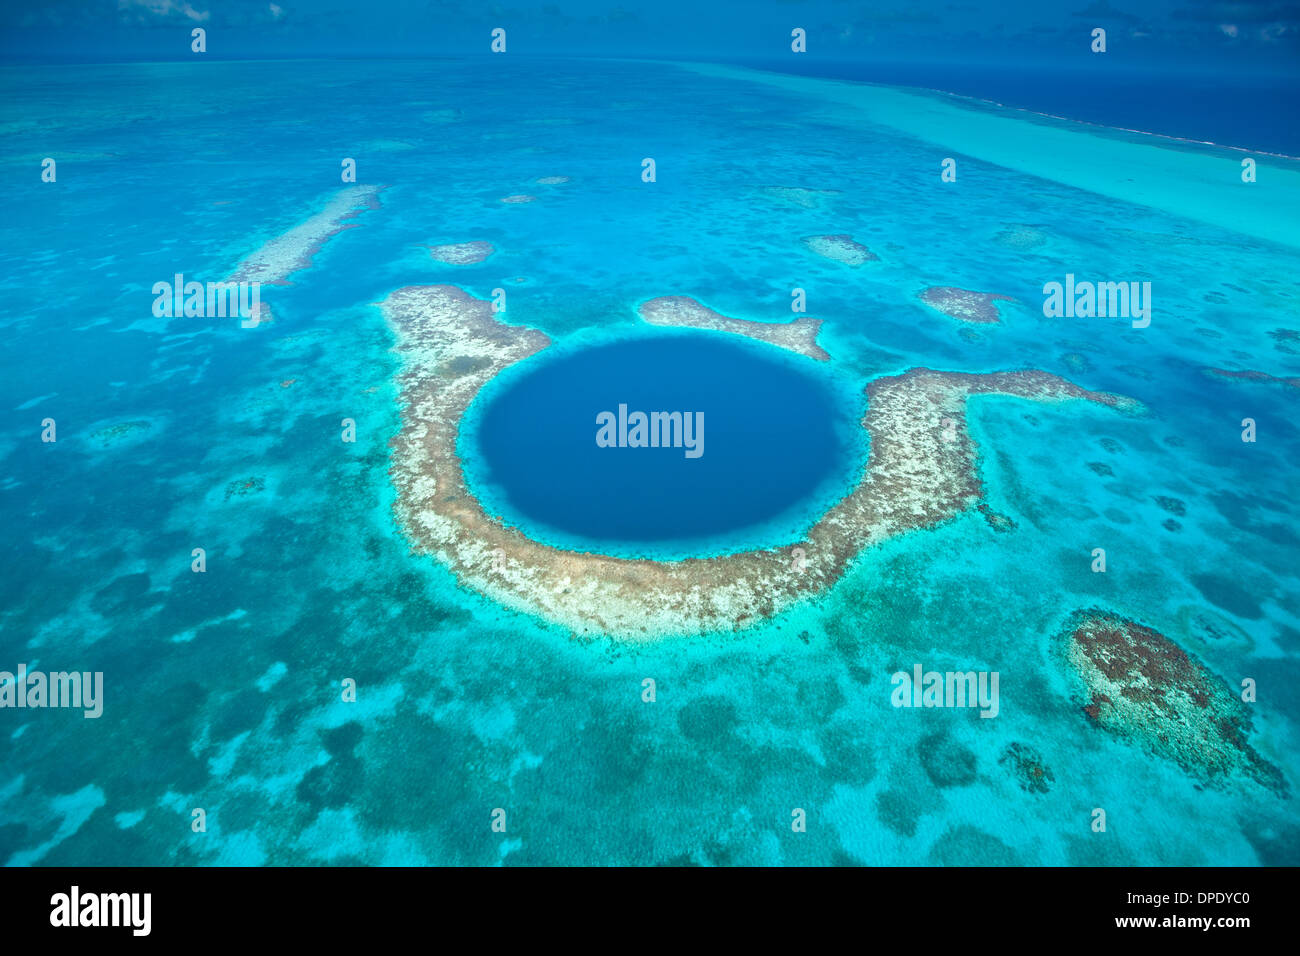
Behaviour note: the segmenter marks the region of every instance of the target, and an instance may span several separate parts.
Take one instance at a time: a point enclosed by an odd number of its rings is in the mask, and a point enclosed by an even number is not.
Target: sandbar
[[[313,256],[331,237],[358,224],[345,222],[366,210],[379,208],[379,193],[386,187],[370,185],[348,186],[338,191],[321,210],[284,233],[268,241],[241,263],[226,281],[231,282],[243,281],[283,285],[289,284],[287,278],[292,272],[309,267]]]

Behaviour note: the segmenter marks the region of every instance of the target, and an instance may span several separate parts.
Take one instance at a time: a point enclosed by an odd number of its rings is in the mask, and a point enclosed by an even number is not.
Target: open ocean
[[[883,63],[814,60],[799,69],[800,74],[941,91],[970,99],[1099,126],[1295,157],[1300,156],[1300,128],[1295,109],[1300,100],[1300,77],[1293,71],[1248,73],[1238,70],[1171,71],[1150,65],[1102,66],[1095,62],[1040,64],[1023,64]],[[744,60],[740,64],[779,72],[790,70],[789,60]]]

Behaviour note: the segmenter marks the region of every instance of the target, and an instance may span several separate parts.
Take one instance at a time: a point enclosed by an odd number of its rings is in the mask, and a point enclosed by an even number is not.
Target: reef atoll
[[[1257,753],[1247,740],[1252,728],[1248,704],[1225,682],[1156,630],[1097,608],[1076,612],[1062,637],[1066,659],[1083,686],[1083,709],[1090,721],[1107,732],[1177,763],[1184,770],[1205,782],[1245,776],[1282,795],[1288,791],[1281,772]]]
[[[852,266],[856,266],[879,259],[867,247],[855,241],[851,235],[842,234],[804,237],[803,242],[813,252],[826,258]]]
[[[924,303],[934,309],[950,317],[964,322],[978,324],[996,324],[1001,321],[996,304],[997,301],[1015,301],[1012,297],[993,293],[984,293],[952,287],[930,287],[921,292],[918,297]]]
[[[627,559],[557,548],[530,538],[487,514],[469,489],[456,449],[461,418],[483,385],[502,370],[545,349],[550,340],[540,331],[498,323],[489,304],[451,285],[407,287],[394,292],[380,305],[397,338],[402,425],[392,444],[391,475],[397,490],[395,514],[416,552],[435,555],[463,584],[499,603],[555,622],[576,634],[611,635],[634,640],[678,634],[744,629],[833,583],[863,548],[901,533],[934,526],[980,503],[977,449],[966,428],[966,400],[973,394],[1004,394],[1042,401],[1081,399],[1132,412],[1142,406],[1114,395],[1089,391],[1040,370],[971,375],[918,368],[870,382],[863,425],[871,435],[869,461],[855,489],[825,513],[802,541],[788,541],[789,547],[678,561]],[[791,548],[803,548],[803,560],[793,560]]]
[[[1208,368],[1204,370],[1206,375],[1218,378],[1253,382],[1263,384],[1287,386],[1294,388],[1300,388],[1300,377],[1281,378],[1259,370],[1230,370],[1218,368]]]
[[[644,321],[652,325],[700,328],[747,336],[822,361],[828,360],[830,356],[816,341],[823,320],[804,317],[785,323],[766,323],[732,318],[719,314],[687,296],[665,296],[648,300],[640,306],[639,312]]]
[[[432,258],[445,264],[456,265],[470,265],[482,262],[492,255],[495,250],[490,242],[479,240],[466,242],[437,245],[428,247]]]

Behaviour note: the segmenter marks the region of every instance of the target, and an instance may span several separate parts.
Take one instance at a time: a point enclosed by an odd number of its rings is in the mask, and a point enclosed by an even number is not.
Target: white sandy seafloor
[[[97,721],[67,711],[0,712],[0,858],[10,865],[163,864],[1296,864],[1300,835],[1295,802],[1242,779],[1210,784],[1089,725],[1058,635],[1072,610],[1100,606],[1159,630],[1233,686],[1248,676],[1261,688],[1250,743],[1296,786],[1299,707],[1295,388],[1205,377],[1206,366],[1297,376],[1300,359],[1275,332],[1299,328],[1294,165],[1261,157],[1259,184],[1240,185],[1238,152],[1147,143],[898,91],[671,66],[590,62],[568,65],[445,63],[435,90],[421,64],[212,63],[222,82],[188,64],[154,64],[155,82],[122,96],[133,67],[84,68],[85,102],[56,97],[40,70],[4,77],[15,109],[85,164],[53,193],[24,188],[32,169],[1,162],[18,228],[0,235],[0,289],[12,366],[0,385],[3,516],[13,541],[0,580],[0,667],[103,670],[106,711]],[[1028,366],[1143,402],[1150,414],[1128,417],[1094,404],[974,397],[969,419],[988,505],[1015,525],[999,532],[977,511],[867,549],[831,590],[745,632],[644,643],[587,642],[465,590],[437,560],[413,554],[393,515],[390,443],[401,427],[396,340],[376,303],[398,288],[455,283],[479,299],[509,289],[508,323],[593,342],[638,328],[637,305],[659,295],[687,295],[737,320],[789,322],[790,287],[803,286],[838,375],[864,381],[919,366],[972,373]],[[276,320],[257,326],[151,317],[149,286],[178,272],[214,280],[334,202],[338,160],[320,161],[322,137],[357,153],[361,184],[389,187],[265,298]],[[1154,282],[1153,324],[1043,318],[1041,286],[1068,273]],[[1000,672],[999,717],[965,709],[894,709],[889,675],[916,665]],[[916,296],[932,285],[1003,294],[1000,325],[971,327],[929,309]],[[1002,757],[1014,743],[1034,748],[1054,776],[1048,792],[1024,791]],[[850,234],[880,258],[854,267],[815,255],[801,239]],[[480,240],[497,250],[475,266],[436,263],[428,247]],[[59,419],[58,444],[33,441],[44,416]],[[660,161],[654,191],[638,179],[643,155]],[[939,159],[958,158],[958,183],[939,183]],[[1240,442],[1242,418],[1258,421],[1258,442]],[[209,554],[206,574],[189,571],[196,546]],[[1107,549],[1106,574],[1089,570],[1095,547]],[[766,187],[814,190],[786,203]],[[0,136],[0,155],[19,155],[12,130]],[[1107,833],[1090,830],[1094,807],[1107,810]],[[339,699],[343,678],[358,682],[356,703]],[[207,832],[191,831],[193,808],[207,809]],[[807,811],[807,833],[791,831],[793,809]],[[356,443],[340,441],[343,418],[356,422]],[[491,830],[493,809],[507,811],[506,833]],[[232,124],[230,103],[259,120]]]

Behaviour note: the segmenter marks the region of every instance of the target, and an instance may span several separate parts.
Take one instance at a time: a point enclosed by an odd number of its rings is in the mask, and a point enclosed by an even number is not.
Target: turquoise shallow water
[[[105,714],[0,710],[0,858],[11,864],[284,863],[925,863],[1220,864],[1297,863],[1296,803],[1238,782],[1208,788],[1172,764],[1105,736],[1087,723],[1054,640],[1071,610],[1102,605],[1160,630],[1229,681],[1258,680],[1254,746],[1295,781],[1299,715],[1295,388],[1206,378],[1205,366],[1299,375],[1300,293],[1295,251],[1258,238],[961,155],[958,184],[940,184],[936,147],[798,92],[656,65],[509,61],[215,63],[1,70],[0,179],[11,202],[0,237],[5,332],[0,666],[104,671]],[[452,282],[481,297],[508,288],[507,322],[538,328],[568,347],[637,333],[636,304],[656,295],[691,295],[727,316],[787,322],[791,287],[805,287],[839,395],[916,365],[973,372],[1030,366],[1142,400],[1150,414],[1126,418],[1098,406],[977,397],[970,407],[989,507],[1016,522],[1000,535],[978,513],[868,549],[835,589],[754,630],[641,645],[585,643],[465,592],[433,559],[413,558],[392,517],[387,444],[398,428],[395,342],[374,303],[399,286]],[[316,212],[336,191],[341,157],[357,158],[359,181],[389,187],[284,286],[263,289],[276,321],[249,331],[228,320],[153,318],[151,284],[176,274],[219,280],[261,244]],[[1069,273],[1154,282],[1155,318],[1143,331],[1120,319],[1044,319],[1040,287]],[[1001,672],[1001,713],[891,708],[889,674],[913,667]],[[963,326],[915,301],[932,284],[1004,293],[1002,326]],[[1016,741],[1035,747],[1056,777],[1048,793],[1023,792],[998,758]],[[849,232],[881,258],[856,269],[812,254],[801,237]],[[499,250],[478,266],[441,266],[423,246],[481,238]],[[42,157],[58,157],[58,184],[38,182]],[[797,201],[765,186],[831,191]],[[38,441],[43,417],[57,419],[58,443]],[[1107,809],[1108,833],[1089,831],[1091,808]],[[208,572],[190,573],[192,548],[207,548]],[[1088,570],[1093,547],[1108,551],[1106,575]],[[191,808],[207,809],[207,833],[190,832]],[[657,159],[658,182],[640,182],[643,157]],[[1256,419],[1259,441],[1240,442],[1244,417]],[[341,419],[356,421],[356,443],[339,442]],[[808,832],[791,832],[794,807],[808,811]],[[342,679],[358,681],[357,702],[340,701]],[[496,807],[507,810],[506,834],[489,826]],[[657,701],[642,702],[643,679],[656,680]],[[102,429],[143,422],[113,440]]]

